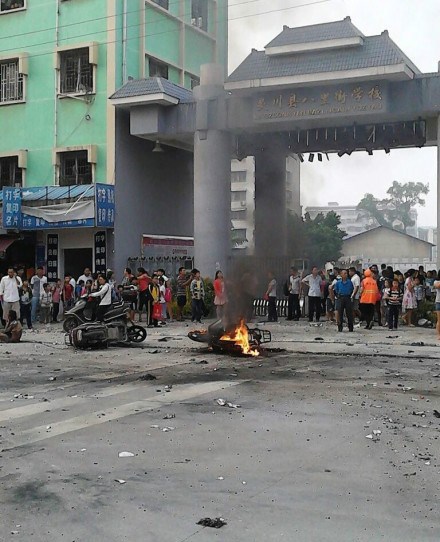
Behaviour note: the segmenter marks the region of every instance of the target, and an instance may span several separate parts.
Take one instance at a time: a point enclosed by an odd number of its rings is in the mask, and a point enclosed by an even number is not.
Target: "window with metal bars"
[[[0,13],[3,12],[12,11],[17,9],[21,9],[25,8],[25,0],[0,0]]]
[[[19,74],[19,63],[18,59],[13,59],[0,62],[0,103],[5,103],[19,101],[23,101],[24,94],[23,91],[23,74]]]
[[[88,154],[86,150],[82,151],[76,151],[60,153],[60,166],[59,185],[62,186],[79,185],[90,184],[93,182],[92,165],[88,160]]]
[[[0,158],[0,184],[1,188],[6,187],[22,186],[22,169],[18,167],[18,156],[11,156],[7,157]]]
[[[93,92],[93,66],[89,61],[89,50],[87,47],[60,52],[60,93],[65,94],[73,93],[82,94]]]

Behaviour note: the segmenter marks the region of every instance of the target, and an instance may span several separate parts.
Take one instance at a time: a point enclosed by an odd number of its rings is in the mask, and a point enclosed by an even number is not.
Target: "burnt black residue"
[[[10,495],[10,499],[12,502],[25,508],[31,509],[38,508],[36,509],[46,508],[52,511],[61,508],[62,501],[57,494],[46,489],[43,481],[32,481],[17,486],[11,489]]]

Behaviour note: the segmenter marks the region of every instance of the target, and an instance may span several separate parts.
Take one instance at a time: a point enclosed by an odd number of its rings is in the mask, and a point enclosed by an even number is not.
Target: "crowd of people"
[[[301,299],[307,299],[307,315],[309,322],[319,322],[322,315],[329,321],[337,322],[338,332],[342,332],[344,319],[347,321],[348,331],[353,331],[355,321],[364,322],[367,329],[371,329],[375,323],[391,330],[396,330],[400,323],[412,328],[417,324],[416,315],[423,302],[428,301],[434,303],[433,310],[437,317],[436,332],[440,339],[440,271],[433,270],[425,271],[422,265],[417,269],[410,269],[404,273],[382,263],[380,271],[377,265],[372,265],[361,272],[354,267],[346,269],[334,268],[328,271],[320,270],[316,267],[312,268],[311,273],[304,275],[293,266],[284,292],[288,298],[288,320],[299,320],[303,313],[300,302]],[[269,289],[276,291],[273,275],[269,275]],[[267,295],[277,296],[268,290]],[[272,315],[269,309],[269,321]]]
[[[77,300],[83,297],[95,302],[96,308],[94,314],[97,320],[103,320],[108,309],[113,302],[124,301],[130,305],[131,319],[146,322],[148,326],[156,327],[165,325],[167,320],[182,321],[184,309],[189,294],[191,301],[192,321],[200,322],[206,313],[204,302],[205,294],[204,284],[199,270],[194,269],[189,273],[181,266],[173,289],[164,269],[160,268],[150,273],[140,266],[134,274],[130,268],[125,268],[120,282],[116,281],[114,272],[109,270],[104,274],[92,273],[89,268],[85,268],[83,274],[76,279],[70,273],[66,273],[64,278],[49,282],[42,266],[38,267],[33,275],[28,277],[23,269],[10,267],[0,281],[0,298],[2,309],[2,324],[7,327],[9,321],[16,321],[21,330],[24,323],[31,332],[36,323],[47,324],[56,323],[62,319],[64,314],[72,308]],[[221,285],[223,278],[221,272],[217,272],[215,286]],[[176,302],[176,315],[173,310],[173,298]],[[224,294],[219,291],[219,299]],[[13,311],[12,320],[9,314]]]
[[[6,331],[0,335],[0,342],[20,339],[24,323],[30,331],[38,320],[42,324],[56,323],[83,296],[97,305],[94,313],[97,320],[102,320],[112,303],[122,301],[129,304],[131,318],[152,327],[164,326],[167,321],[184,321],[184,309],[190,299],[191,321],[200,323],[209,311],[205,305],[205,283],[198,268],[189,272],[182,266],[173,282],[161,267],[151,273],[140,266],[135,272],[125,267],[121,280],[117,282],[113,271],[109,270],[104,274],[95,274],[88,268],[76,279],[68,272],[65,277],[49,283],[42,267],[38,267],[31,277],[26,276],[23,270],[10,267],[0,281],[0,298],[3,312],[2,320]],[[417,311],[424,301],[432,301],[437,317],[437,334],[440,339],[440,275],[436,270],[425,271],[423,266],[402,273],[382,263],[380,270],[376,264],[360,272],[357,268],[321,270],[314,266],[309,273],[292,267],[288,279],[283,286],[283,294],[287,299],[287,321],[297,321],[305,317],[310,322],[318,322],[324,317],[331,322],[335,322],[340,333],[345,321],[350,333],[356,324],[364,323],[368,330],[376,324],[395,331],[401,324],[412,327],[416,324]],[[244,273],[238,281],[226,283],[222,272],[217,270],[213,283],[216,318],[224,319],[229,306],[228,297],[233,298],[236,311],[239,297],[242,301],[239,308],[240,316],[252,320],[254,301],[258,296],[256,279],[252,273]],[[273,273],[269,272],[267,285],[262,296],[267,302],[267,314],[269,323],[278,321],[277,301],[280,296],[280,287]]]

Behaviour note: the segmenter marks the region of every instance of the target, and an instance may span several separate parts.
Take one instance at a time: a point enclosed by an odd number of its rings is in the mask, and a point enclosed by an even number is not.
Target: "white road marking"
[[[172,392],[161,395],[153,395],[142,400],[124,404],[104,410],[97,411],[50,424],[50,429],[45,425],[39,426],[16,433],[11,439],[4,441],[2,446],[4,450],[11,449],[45,440],[68,433],[91,427],[157,408],[161,405],[178,403],[190,399],[242,384],[245,381],[220,381],[197,384],[189,384],[176,386]]]
[[[143,386],[139,384],[122,384],[109,387],[102,391],[91,395],[84,395],[80,394],[75,397],[64,397],[45,402],[32,403],[31,400],[25,401],[29,404],[8,409],[0,410],[0,422],[9,421],[20,418],[42,413],[48,410],[54,411],[58,409],[70,406],[83,404],[93,399],[105,398],[119,394],[127,393],[142,389]]]

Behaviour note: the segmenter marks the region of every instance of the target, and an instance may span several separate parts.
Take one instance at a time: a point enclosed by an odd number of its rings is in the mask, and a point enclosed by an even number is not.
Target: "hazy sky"
[[[312,4],[315,0],[229,0],[230,38],[229,69],[233,70],[249,53],[252,48],[261,49],[274,37],[280,33],[284,24],[293,27],[339,20],[349,15],[353,23],[366,35],[376,35],[387,29],[392,39],[423,72],[437,72],[440,59],[440,0],[335,0]],[[330,162],[302,164],[302,205],[324,205],[331,201],[337,201],[341,204],[357,204],[366,191],[382,198],[393,180],[405,181],[421,181],[430,184],[430,190],[425,207],[419,207],[419,225],[436,225],[436,174],[437,169],[436,148],[393,150],[389,155],[377,150],[372,158],[362,151],[340,158],[332,154]]]

